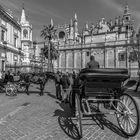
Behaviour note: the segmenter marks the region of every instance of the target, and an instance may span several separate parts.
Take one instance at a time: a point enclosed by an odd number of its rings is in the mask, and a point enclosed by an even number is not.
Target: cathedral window
[[[118,55],[118,60],[121,61],[125,61],[126,59],[126,52],[120,52]]]
[[[14,47],[17,47],[17,38],[18,37],[14,36]]]
[[[65,35],[65,32],[64,31],[60,31],[59,33],[59,37],[60,39],[64,39]]]
[[[86,53],[88,57],[90,54],[89,52]]]
[[[129,17],[126,17],[126,21],[130,20],[129,19]]]
[[[137,60],[137,56],[138,52],[134,51],[136,52],[130,52],[129,57],[129,61],[134,62],[138,61]]]
[[[26,38],[28,37],[28,32],[25,28],[23,31],[23,35],[25,39]]]
[[[5,41],[5,31],[3,30],[1,30],[1,41]]]

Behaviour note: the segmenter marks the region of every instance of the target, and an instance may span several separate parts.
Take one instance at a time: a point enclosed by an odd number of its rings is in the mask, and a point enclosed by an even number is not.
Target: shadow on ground
[[[59,109],[55,110],[54,115],[54,116],[58,116],[58,122],[61,128],[65,133],[66,135],[75,140],[79,140],[80,138],[80,136],[78,130],[76,126],[73,122],[71,118],[73,115],[73,111],[70,109],[68,104],[56,102],[57,103],[59,104],[62,109],[63,110]]]
[[[63,109],[59,109],[55,110],[54,115],[54,116],[58,116],[58,122],[62,130],[71,138],[76,140],[80,139],[80,137],[77,126],[73,122],[72,118],[74,113],[73,110],[70,109],[68,104],[62,103],[57,102],[60,106]],[[94,125],[98,125],[103,131],[105,128],[105,127],[111,130],[111,131],[124,138],[128,138],[128,136],[124,134],[120,128],[116,125],[110,121],[108,119],[105,115],[95,115],[91,117],[94,123]],[[87,124],[83,124],[81,125],[85,125]],[[84,120],[86,119],[85,117]],[[93,125],[92,123],[91,125]]]
[[[81,138],[80,137],[77,126],[75,125],[77,124],[74,124],[72,119],[74,112],[70,109],[68,104],[61,103],[57,102],[60,106],[62,109],[63,110],[59,109],[55,110],[54,115],[54,116],[58,116],[58,122],[61,128],[67,135],[68,136],[73,139],[77,140]],[[128,136],[124,134],[122,130],[116,125],[110,121],[108,119],[105,115],[95,115],[91,117],[94,123],[94,125],[98,125],[103,131],[105,128],[105,127],[109,129],[113,132],[124,138],[128,138]],[[85,117],[84,120],[86,119]],[[85,125],[87,124],[82,124]],[[92,123],[91,125],[93,125]]]
[[[103,130],[106,129],[103,127],[106,127],[112,131],[113,132],[119,135],[124,138],[130,138],[125,134],[124,134],[122,130],[116,125],[110,121],[109,121],[105,115],[95,115],[92,117],[93,121],[95,121],[98,126]]]

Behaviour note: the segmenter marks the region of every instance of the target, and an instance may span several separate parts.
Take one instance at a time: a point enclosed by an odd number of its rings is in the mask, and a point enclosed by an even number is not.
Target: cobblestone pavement
[[[30,87],[30,92],[32,89],[32,92],[29,96],[25,94],[19,94],[14,97],[9,97],[4,94],[0,94],[0,140],[64,140],[79,139],[77,131],[77,127],[76,127],[74,118],[70,117],[72,112],[70,109],[68,104],[60,103],[55,97],[55,91],[54,84],[51,82],[45,86],[45,92],[44,96],[39,96],[37,92],[40,90],[36,89],[36,92],[33,92],[34,87]],[[121,131],[118,126],[116,122],[116,118],[112,116],[107,116],[102,120],[97,117],[92,118],[94,119],[87,118],[82,121],[83,131],[83,138],[80,140],[123,140],[127,139],[132,140],[140,140],[140,133],[136,136],[132,138],[127,138]],[[136,100],[139,101],[138,92],[135,96]]]

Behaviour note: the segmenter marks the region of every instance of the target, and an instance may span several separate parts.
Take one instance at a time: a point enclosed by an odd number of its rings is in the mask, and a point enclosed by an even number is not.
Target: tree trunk
[[[50,71],[50,42],[49,40],[48,49],[48,71]]]

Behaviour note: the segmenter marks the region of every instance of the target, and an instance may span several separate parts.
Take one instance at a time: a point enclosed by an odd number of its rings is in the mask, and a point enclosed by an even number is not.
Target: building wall
[[[28,68],[29,67],[30,64],[29,55],[28,55],[26,58],[27,53],[29,54],[29,50],[29,49],[32,45],[32,27],[26,19],[25,18],[23,23],[23,21],[17,21],[11,13],[7,12],[7,10],[0,5],[0,51],[0,64],[1,66],[4,65],[4,68],[2,68],[2,70],[6,70],[13,69],[13,72],[17,72],[17,68],[19,70],[21,70],[21,67],[23,67],[23,61],[27,59],[27,63],[29,59]],[[27,28],[28,32],[28,38],[24,38],[23,36],[23,32],[24,28]],[[21,18],[24,14],[24,17],[26,17],[25,13],[24,8],[23,9],[21,12]],[[6,31],[5,32],[3,41],[2,39],[2,30]],[[21,19],[21,20],[23,19],[22,17]],[[24,70],[25,71],[26,67]],[[4,64],[3,63],[4,60]],[[5,43],[7,44],[4,44]]]

